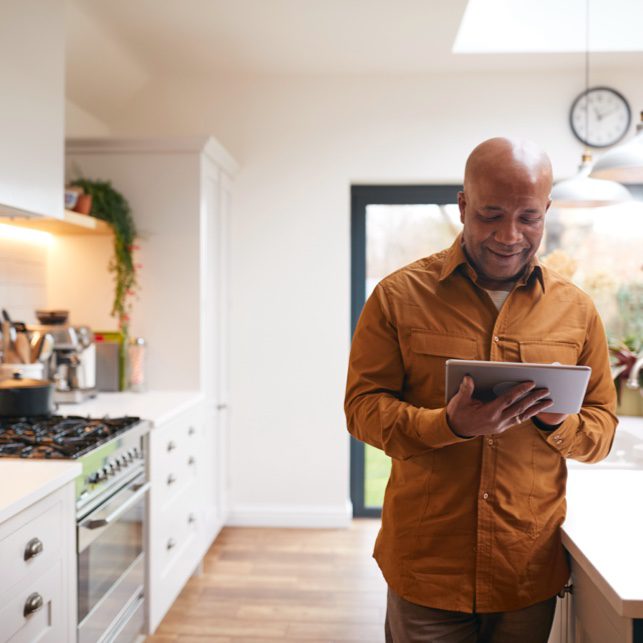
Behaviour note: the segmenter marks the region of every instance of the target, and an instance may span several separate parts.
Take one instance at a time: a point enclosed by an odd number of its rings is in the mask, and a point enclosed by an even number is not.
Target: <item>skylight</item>
[[[585,0],[474,0],[469,0],[452,49],[453,53],[552,53],[585,51],[585,24],[586,4]],[[589,7],[590,24],[589,49],[593,52],[630,52],[643,51],[643,2],[639,0],[590,0]]]

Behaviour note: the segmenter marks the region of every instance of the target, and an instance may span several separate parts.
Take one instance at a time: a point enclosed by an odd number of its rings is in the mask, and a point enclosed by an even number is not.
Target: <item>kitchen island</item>
[[[560,603],[550,643],[643,643],[643,417],[621,417],[609,458],[595,464],[585,464],[568,460],[567,517],[563,527],[562,542],[570,554],[572,573],[573,593]]]

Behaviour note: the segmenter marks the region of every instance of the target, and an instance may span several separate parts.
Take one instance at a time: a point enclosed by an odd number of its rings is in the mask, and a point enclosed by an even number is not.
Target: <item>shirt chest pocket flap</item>
[[[550,364],[556,362],[565,365],[577,365],[579,350],[577,345],[571,342],[547,341],[520,341],[520,353],[522,362]]]
[[[411,330],[410,346],[413,353],[430,356],[446,358],[469,359],[476,359],[478,355],[477,343],[474,339],[443,334],[439,334],[421,330]]]

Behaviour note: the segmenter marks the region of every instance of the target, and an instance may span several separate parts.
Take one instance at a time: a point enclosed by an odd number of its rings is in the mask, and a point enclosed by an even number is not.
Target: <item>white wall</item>
[[[108,126],[98,118],[72,101],[67,99],[65,105],[65,137],[94,137],[109,136],[110,132]]]
[[[343,524],[349,490],[349,444],[342,407],[349,344],[350,264],[350,184],[357,182],[460,182],[466,154],[480,141],[494,135],[525,136],[540,142],[550,153],[559,178],[573,173],[582,152],[567,126],[569,104],[584,85],[578,72],[525,74],[393,77],[275,78],[166,81],[147,86],[108,126],[115,135],[169,135],[213,133],[242,164],[233,195],[231,231],[231,413],[232,431],[231,504],[234,520],[241,523],[306,524]],[[643,106],[643,87],[639,78],[617,72],[594,74],[593,84],[607,83],[624,92],[636,110]]]

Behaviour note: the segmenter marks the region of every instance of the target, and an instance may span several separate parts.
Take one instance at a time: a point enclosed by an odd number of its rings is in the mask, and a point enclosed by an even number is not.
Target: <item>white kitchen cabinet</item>
[[[0,138],[2,145],[0,156],[0,216],[38,215],[61,218],[63,214],[64,196],[64,24],[65,5],[63,0],[3,0],[0,4],[0,85],[2,92],[0,103]]]
[[[147,383],[149,390],[199,390],[203,395],[199,452],[196,464],[186,471],[172,471],[180,482],[162,485],[170,473],[165,467],[175,459],[161,448],[161,436],[180,429],[156,426],[151,433],[152,490],[149,498],[154,511],[150,523],[151,579],[163,578],[164,589],[157,589],[153,581],[149,591],[164,594],[157,602],[153,597],[148,628],[152,632],[176,594],[226,521],[228,477],[227,317],[229,306],[227,279],[228,216],[232,179],[237,170],[237,164],[212,137],[162,140],[73,139],[67,141],[66,158],[68,180],[80,174],[88,178],[107,180],[128,199],[140,235],[136,260],[142,264],[139,275],[140,296],[134,304],[130,333],[147,339]],[[105,283],[109,278],[102,261],[85,262],[81,275],[75,275],[61,265],[49,265],[50,279],[66,285],[50,305],[73,310],[73,317],[97,329],[104,329],[110,320],[107,314],[111,302],[89,297],[82,283]],[[172,512],[181,510],[185,514],[176,520],[182,531],[171,535],[156,512],[161,505]],[[83,247],[84,239],[65,240],[70,253],[73,243]],[[195,476],[190,490],[181,483]],[[196,513],[196,520],[186,526],[191,513]],[[179,456],[183,441],[173,455]],[[189,538],[192,546],[181,546]],[[184,456],[179,466],[187,467]],[[197,500],[198,509],[190,505]]]
[[[55,643],[76,640],[76,609],[75,500],[74,483],[68,484],[28,507],[0,525],[0,568],[3,572],[0,593],[0,641],[13,643],[38,641]]]
[[[199,403],[168,422],[154,428],[149,435],[149,477],[151,481],[148,529],[148,631],[154,631],[203,557],[207,545],[204,520],[206,512],[203,493],[204,473],[208,466],[204,451],[203,405]]]

